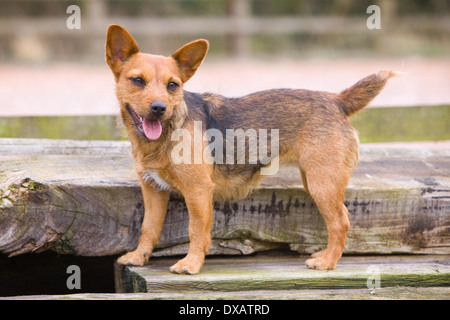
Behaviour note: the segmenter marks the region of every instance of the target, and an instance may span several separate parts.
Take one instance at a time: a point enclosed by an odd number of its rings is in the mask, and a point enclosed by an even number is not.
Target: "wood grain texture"
[[[433,256],[372,256],[360,257],[344,256],[335,270],[324,272],[307,269],[304,263],[307,257],[290,255],[271,256],[260,254],[255,256],[234,258],[211,258],[206,260],[201,274],[193,276],[181,276],[168,273],[168,267],[177,259],[171,258],[161,258],[153,259],[146,267],[129,267],[116,265],[116,292],[146,292],[154,294],[168,294],[173,293],[189,295],[195,293],[199,295],[213,293],[263,291],[270,291],[274,295],[278,292],[288,292],[292,290],[326,290],[363,289],[375,291],[382,288],[401,286],[405,287],[450,287],[450,276],[449,255]],[[368,279],[376,275],[379,280],[377,287],[368,285]]]
[[[134,171],[129,142],[8,139],[0,139],[0,252],[12,255],[46,250],[88,256],[112,255],[134,249],[138,242],[144,209],[139,185]],[[360,161],[347,189],[345,203],[350,213],[351,226],[344,253],[364,254],[375,253],[421,253],[448,254],[450,245],[450,142],[436,149],[414,145],[390,146],[362,145]],[[247,254],[268,249],[287,248],[303,253],[310,253],[326,246],[327,235],[325,225],[315,205],[304,192],[297,168],[283,168],[277,175],[267,177],[257,191],[244,200],[214,203],[213,244],[209,254]],[[155,256],[182,254],[187,253],[188,237],[188,213],[182,197],[172,195],[159,246]]]
[[[237,292],[211,292],[205,293],[201,292],[177,293],[112,293],[108,294],[96,293],[90,293],[63,295],[48,295],[28,296],[0,297],[0,300],[260,300],[363,300],[450,300],[450,289],[447,287],[426,287],[422,288],[414,287],[387,287],[373,291],[366,289],[343,289],[309,290],[247,291]]]

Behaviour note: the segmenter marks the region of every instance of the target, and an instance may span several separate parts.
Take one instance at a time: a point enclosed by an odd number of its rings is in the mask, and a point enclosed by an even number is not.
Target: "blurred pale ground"
[[[343,60],[273,60],[211,59],[207,58],[192,79],[186,83],[185,90],[197,92],[211,92],[228,96],[239,96],[265,89],[286,87],[337,92],[353,84],[363,77],[380,70],[390,69],[405,72],[403,76],[391,79],[384,90],[370,105],[375,106],[408,106],[450,104],[450,59],[401,58],[382,60],[347,59]],[[118,104],[116,100],[114,79],[107,65],[94,65],[58,63],[38,67],[19,65],[10,65],[0,64],[0,116],[41,115],[96,115],[113,114],[118,112]]]

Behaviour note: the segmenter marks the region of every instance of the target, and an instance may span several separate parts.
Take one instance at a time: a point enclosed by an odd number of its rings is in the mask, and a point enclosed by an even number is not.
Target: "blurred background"
[[[104,44],[108,24],[121,24],[134,36],[143,52],[169,55],[184,44],[198,38],[207,38],[210,42],[210,52],[195,76],[186,84],[185,89],[198,92],[209,91],[230,96],[239,96],[255,91],[279,87],[300,88],[338,92],[367,75],[386,68],[405,72],[404,76],[392,79],[381,95],[373,102],[372,106],[421,106],[450,104],[450,0],[357,0],[85,0],[81,1],[47,0],[0,0],[0,117],[51,115],[109,115],[118,113],[112,74],[104,61]],[[366,10],[375,3],[380,9],[380,29],[369,29],[367,23],[374,13]],[[79,6],[79,15],[74,11],[67,12],[70,5]],[[73,28],[75,19],[79,24],[79,29]]]
[[[86,0],[82,1],[48,0],[1,0],[0,5],[0,43],[2,47],[0,59],[8,61],[39,63],[53,61],[102,62],[105,30],[109,23],[122,24],[132,33],[141,45],[143,51],[159,52],[167,54],[183,43],[199,37],[209,38],[212,44],[210,55],[224,57],[248,56],[253,57],[322,58],[353,57],[396,57],[408,55],[436,57],[448,55],[450,47],[449,32],[450,1],[446,0],[291,0]],[[379,5],[381,14],[381,30],[369,30],[365,24],[371,14],[366,13],[368,7],[373,4]],[[66,23],[71,14],[65,11],[73,4],[80,8],[80,29],[69,30]]]

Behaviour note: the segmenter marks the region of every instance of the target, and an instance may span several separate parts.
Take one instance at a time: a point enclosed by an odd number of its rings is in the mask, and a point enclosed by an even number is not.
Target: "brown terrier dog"
[[[111,25],[108,30],[106,44],[106,60],[114,75],[117,86],[116,91],[121,108],[122,119],[127,128],[131,142],[136,171],[141,184],[145,208],[141,237],[137,249],[117,259],[120,264],[143,266],[148,260],[159,239],[168,205],[170,191],[181,193],[184,197],[189,213],[189,232],[190,244],[187,256],[176,263],[169,270],[175,273],[196,274],[200,272],[211,241],[210,234],[213,216],[213,199],[243,198],[258,185],[262,171],[277,161],[294,164],[299,167],[304,188],[315,202],[327,225],[329,247],[312,255],[312,259],[306,261],[307,267],[323,270],[334,269],[342,254],[350,224],[348,211],[344,205],[344,193],[350,177],[358,161],[359,137],[348,121],[351,115],[364,108],[382,89],[387,81],[396,72],[384,71],[369,76],[338,94],[317,91],[282,89],[262,91],[239,98],[227,98],[220,95],[191,93],[183,90],[183,84],[193,76],[207,54],[209,43],[205,40],[199,40],[188,43],[169,57],[140,53],[136,42],[125,29],[117,25]],[[234,136],[222,140],[215,135],[215,150],[207,157],[201,157],[211,138],[202,138],[199,146],[184,134],[180,144],[180,131],[195,136],[196,126],[202,137],[210,128],[215,133],[228,133],[229,129],[245,131],[243,156],[238,143],[234,144]],[[260,147],[259,154],[265,152],[274,155],[269,163],[260,159],[255,160],[255,148],[249,148],[255,143]],[[263,138],[248,133],[252,130],[271,129],[270,133]],[[227,156],[227,162],[210,160],[224,152]],[[265,146],[269,140],[270,147]]]

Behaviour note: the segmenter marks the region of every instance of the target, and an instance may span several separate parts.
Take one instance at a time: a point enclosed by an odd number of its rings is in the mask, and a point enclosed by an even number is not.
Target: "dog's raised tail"
[[[403,72],[385,71],[381,71],[377,73],[367,76],[352,86],[344,90],[338,94],[338,98],[342,101],[341,108],[347,116],[351,116],[364,108],[375,98],[384,87],[387,81],[392,77],[401,75]]]

